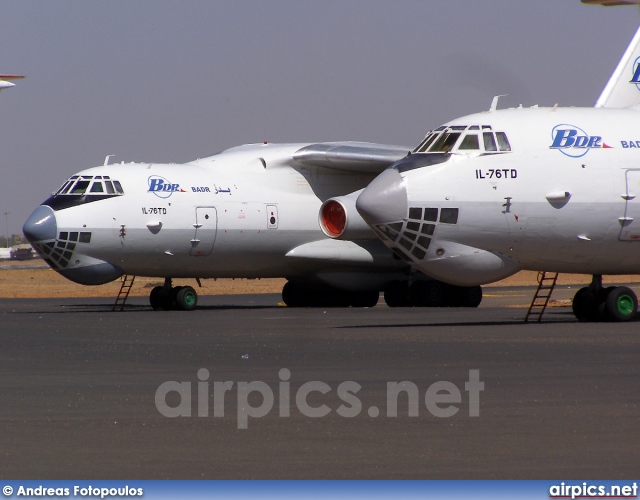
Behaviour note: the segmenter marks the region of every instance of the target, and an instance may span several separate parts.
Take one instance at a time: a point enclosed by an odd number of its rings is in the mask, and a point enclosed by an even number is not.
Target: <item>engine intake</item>
[[[333,239],[348,240],[375,240],[377,238],[374,232],[359,214],[355,206],[356,201],[362,190],[360,190],[348,195],[330,198],[323,203],[320,209],[319,216],[319,223],[324,234]]]

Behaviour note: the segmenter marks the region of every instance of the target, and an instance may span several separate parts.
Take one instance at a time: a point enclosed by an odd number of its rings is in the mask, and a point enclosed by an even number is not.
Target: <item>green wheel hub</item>
[[[195,294],[191,292],[187,292],[184,296],[184,301],[185,305],[190,306],[194,306],[196,303],[196,296]]]
[[[616,302],[616,307],[620,314],[627,316],[633,312],[634,307],[634,303],[633,298],[628,295],[624,294],[619,297]]]

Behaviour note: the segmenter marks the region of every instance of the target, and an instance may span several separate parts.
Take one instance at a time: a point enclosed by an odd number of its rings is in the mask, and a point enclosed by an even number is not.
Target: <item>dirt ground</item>
[[[64,278],[54,271],[48,268],[42,260],[35,259],[28,261],[0,261],[0,298],[38,298],[61,297],[115,297],[120,289],[120,280],[100,286],[85,286],[76,284]],[[259,279],[255,280],[239,279],[204,279],[198,293],[204,295],[280,293],[285,282],[285,279]],[[523,271],[506,279],[486,286],[529,286],[536,285],[537,272]],[[131,296],[147,296],[152,288],[163,283],[163,279],[137,277],[131,292]],[[557,284],[565,285],[586,284],[590,283],[590,276],[582,275],[561,274]],[[631,283],[640,282],[640,276],[605,276],[605,283]],[[197,287],[195,280],[173,280],[176,285],[189,285]]]

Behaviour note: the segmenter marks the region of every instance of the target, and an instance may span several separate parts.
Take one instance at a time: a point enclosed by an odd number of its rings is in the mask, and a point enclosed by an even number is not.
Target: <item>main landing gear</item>
[[[195,309],[198,297],[196,291],[190,286],[180,286],[172,287],[171,282],[171,278],[165,278],[165,282],[163,286],[157,286],[153,288],[150,294],[149,299],[151,307],[155,310],[183,310],[187,311]]]
[[[378,303],[379,297],[379,291],[365,291],[351,292],[328,287],[311,288],[287,281],[283,288],[282,295],[283,302],[289,307],[373,307]]]
[[[602,283],[602,275],[594,275],[590,285],[579,290],[575,295],[573,301],[573,310],[574,314],[579,321],[610,321],[619,322],[632,320],[636,316],[638,309],[638,301],[635,293],[629,288],[624,286],[603,288]]]
[[[450,285],[436,280],[421,280],[410,284],[406,281],[395,281],[388,284],[383,295],[386,303],[389,307],[478,307],[482,300],[482,290],[480,286],[466,287]]]

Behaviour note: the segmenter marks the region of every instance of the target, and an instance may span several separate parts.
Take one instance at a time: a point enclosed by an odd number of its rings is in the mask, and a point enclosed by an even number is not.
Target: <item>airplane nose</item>
[[[23,233],[28,240],[32,243],[48,240],[55,240],[57,233],[57,225],[54,211],[49,207],[41,204],[30,216],[23,226]]]
[[[407,217],[408,211],[408,205],[406,185],[405,180],[397,170],[393,169],[388,169],[384,171],[369,184],[360,195],[356,202],[356,208],[365,221],[371,225],[399,221]]]

